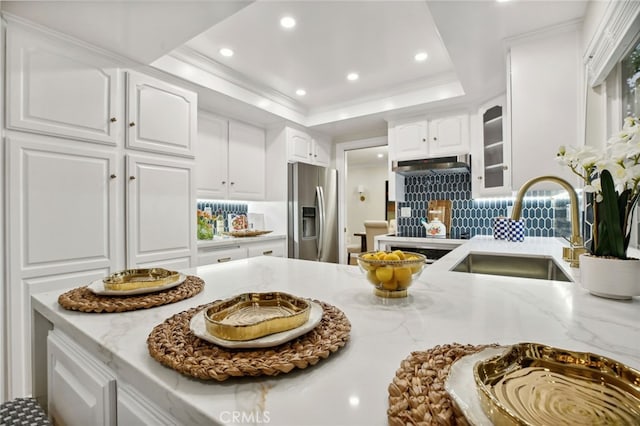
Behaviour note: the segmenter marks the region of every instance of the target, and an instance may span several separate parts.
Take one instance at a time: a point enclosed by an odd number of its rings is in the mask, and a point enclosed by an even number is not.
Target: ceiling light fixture
[[[377,158],[383,158],[384,156],[384,154],[380,153],[378,153],[377,156]]]
[[[428,59],[428,54],[425,52],[418,52],[414,57],[415,61],[420,62],[426,61],[427,57]]]
[[[359,79],[359,75],[357,73],[353,72],[347,75],[347,79],[350,81],[355,81]]]
[[[234,51],[232,49],[228,48],[221,48],[219,51],[219,52],[222,56],[229,57],[230,57],[234,55]]]
[[[301,96],[307,95],[306,94],[306,90],[302,89],[297,89],[296,91],[296,95]]]
[[[295,27],[296,23],[295,19],[289,16],[286,16],[282,18],[281,17],[280,24],[283,28],[290,29],[294,27]]]

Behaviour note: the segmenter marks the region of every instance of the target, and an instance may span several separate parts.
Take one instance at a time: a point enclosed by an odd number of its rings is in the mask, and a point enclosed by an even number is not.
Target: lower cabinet
[[[103,363],[81,347],[62,331],[53,328],[47,338],[47,353],[48,359],[47,374],[48,412],[54,424],[71,426],[102,425],[175,425],[179,423],[175,418],[142,395]]]
[[[234,246],[216,247],[203,247],[198,249],[198,266],[202,266],[207,265],[227,262],[233,260],[243,259],[248,257],[267,256],[286,257],[286,241],[284,237],[281,239],[277,239],[265,241],[236,243]]]

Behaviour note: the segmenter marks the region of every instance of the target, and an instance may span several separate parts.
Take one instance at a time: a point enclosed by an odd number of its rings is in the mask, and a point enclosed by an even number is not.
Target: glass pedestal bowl
[[[358,266],[365,275],[367,280],[375,287],[374,292],[377,296],[387,298],[398,298],[407,297],[408,294],[407,289],[412,283],[422,272],[426,263],[426,257],[418,253],[397,250],[392,252],[378,251],[368,252],[358,255],[357,260]]]

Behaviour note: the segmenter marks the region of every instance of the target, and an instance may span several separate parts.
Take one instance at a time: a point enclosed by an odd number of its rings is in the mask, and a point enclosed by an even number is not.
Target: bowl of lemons
[[[407,289],[412,283],[422,272],[426,263],[426,258],[423,254],[398,250],[393,251],[373,251],[360,254],[357,258],[357,263],[369,282],[375,286],[374,292],[377,296],[387,298],[399,298],[408,296]]]

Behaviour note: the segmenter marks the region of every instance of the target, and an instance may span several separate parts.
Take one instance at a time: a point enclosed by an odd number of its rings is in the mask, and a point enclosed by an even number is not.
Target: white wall
[[[354,232],[364,232],[364,220],[385,220],[385,182],[388,178],[388,173],[385,163],[377,166],[349,166],[347,177],[345,184],[345,200],[348,207],[347,212],[347,244],[356,244],[360,243],[359,237],[352,236]],[[363,185],[365,189],[365,201],[360,201],[360,196],[357,191],[357,185]]]

